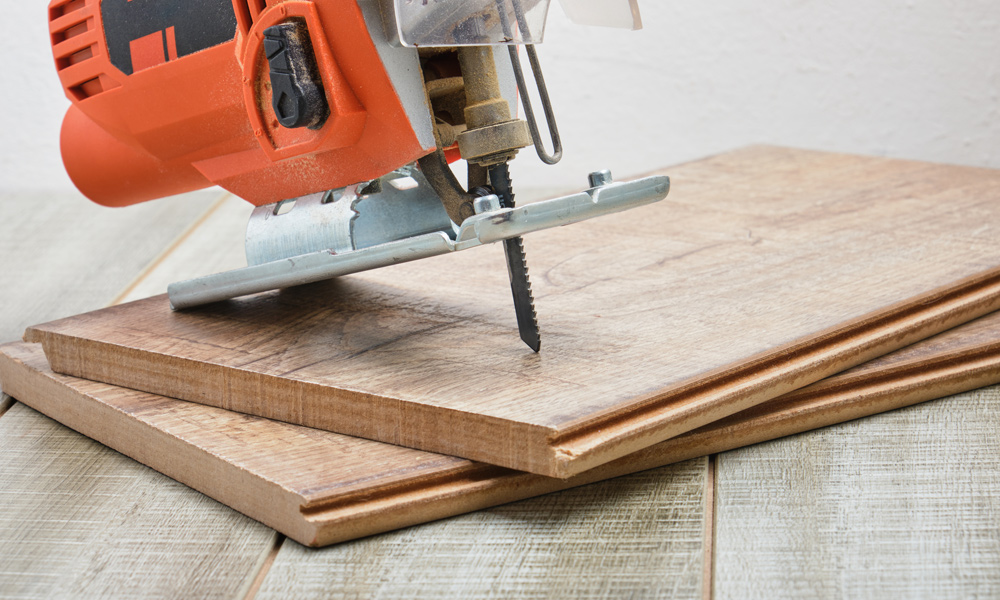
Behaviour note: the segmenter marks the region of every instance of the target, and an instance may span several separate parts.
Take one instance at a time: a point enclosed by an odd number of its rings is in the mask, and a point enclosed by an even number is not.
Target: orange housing
[[[127,73],[111,60],[100,0],[53,0],[49,7],[50,32],[56,68],[71,105],[64,119],[61,138],[64,165],[75,184],[89,199],[106,206],[123,206],[217,184],[257,206],[372,179],[413,161],[433,150],[421,145],[369,33],[362,11],[354,0],[270,0],[232,0],[236,26],[232,39],[179,57],[181,34],[174,25],[128,40],[132,73]],[[261,48],[263,29],[289,18],[305,19],[331,115],[319,129],[286,129],[277,124],[271,105],[268,65]],[[134,7],[166,0],[119,0]],[[204,0],[176,0],[182,4]]]

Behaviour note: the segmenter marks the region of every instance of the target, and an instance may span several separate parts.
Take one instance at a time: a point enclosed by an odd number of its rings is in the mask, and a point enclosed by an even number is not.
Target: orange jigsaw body
[[[62,85],[72,103],[63,121],[61,143],[64,165],[75,184],[89,199],[106,206],[124,206],[216,184],[258,206],[376,178],[435,150],[421,145],[372,39],[361,10],[354,0],[232,0],[233,37],[185,55],[185,22],[162,22],[162,29],[135,33],[135,39],[120,39],[116,31],[114,52],[131,60],[113,59],[111,37],[104,22],[109,10],[138,11],[166,0],[104,0],[103,14],[100,0],[53,0],[49,6],[50,32],[56,66]],[[290,17],[305,20],[330,113],[319,129],[280,127],[272,109],[267,60],[262,50],[263,30]]]

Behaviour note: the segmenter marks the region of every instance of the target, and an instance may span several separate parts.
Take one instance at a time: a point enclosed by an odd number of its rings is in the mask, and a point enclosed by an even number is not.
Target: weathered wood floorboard
[[[180,597],[233,598],[255,573],[262,548],[269,548],[274,533],[256,522],[37,413],[22,404],[15,404],[0,422],[0,597],[35,598],[147,598]]]
[[[18,403],[4,413],[4,399],[0,402],[0,597],[37,598],[74,597],[239,597],[272,545],[275,532],[49,419]],[[0,203],[0,254],[5,260],[0,276],[0,341],[19,339],[26,324],[108,304],[131,287],[136,278],[164,252],[220,198],[212,193],[149,203],[123,210],[103,209],[79,197],[5,197]],[[167,282],[149,282],[163,290]]]
[[[0,343],[20,339],[26,327],[43,319],[50,319],[99,308],[110,303],[159,255],[219,199],[219,193],[200,193],[148,203],[122,210],[100,207],[77,195],[50,196],[6,195],[0,197],[0,255],[3,259],[0,282]]]
[[[256,599],[365,598],[372,599],[511,598],[701,598],[706,458],[690,461],[424,525],[318,550],[309,549],[289,540],[283,544],[258,593]]]
[[[187,238],[167,255],[161,258],[156,265],[121,298],[122,303],[164,293],[170,283],[234,269],[246,266],[244,246],[247,223],[253,207],[248,202],[228,194],[198,226],[188,234]]]
[[[722,454],[718,456],[714,594],[717,599],[828,598],[948,598],[997,597],[1000,592],[1000,425],[1000,385],[804,434]]]

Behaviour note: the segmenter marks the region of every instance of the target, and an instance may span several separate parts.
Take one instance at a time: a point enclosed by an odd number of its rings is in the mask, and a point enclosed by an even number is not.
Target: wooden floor
[[[808,597],[997,597],[1000,585],[1000,389],[990,388],[740,450],[320,550],[306,549],[251,520],[6,398],[0,400],[0,597],[180,597],[267,598],[618,597],[743,598]],[[0,197],[0,310],[0,341],[16,340],[27,325],[161,292],[170,281],[242,265],[242,233],[250,208],[236,199],[205,195],[120,210],[101,210],[78,198]]]

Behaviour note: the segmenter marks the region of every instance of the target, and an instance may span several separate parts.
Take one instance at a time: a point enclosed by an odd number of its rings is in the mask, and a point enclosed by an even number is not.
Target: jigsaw
[[[519,151],[533,145],[540,160],[553,165],[561,158],[562,146],[535,46],[542,41],[550,0],[53,0],[49,6],[50,33],[56,69],[71,104],[62,123],[61,144],[64,164],[75,185],[90,199],[105,206],[122,206],[217,185],[255,205],[245,236],[248,267],[169,285],[170,306],[178,310],[273,289],[297,285],[491,243],[503,243],[520,338],[537,353],[540,340],[522,235],[658,201],[667,196],[670,180],[662,175],[617,183],[606,170],[591,173],[585,191],[559,198],[516,206],[508,164]],[[574,22],[638,29],[641,25],[636,0],[559,0]],[[520,56],[526,55],[549,136],[547,151],[533,108]],[[464,159],[468,180],[461,184],[451,163]]]

